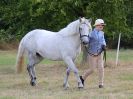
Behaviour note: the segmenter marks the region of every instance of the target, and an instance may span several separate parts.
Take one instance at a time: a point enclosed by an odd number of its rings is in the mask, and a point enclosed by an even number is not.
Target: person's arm
[[[102,38],[103,45],[105,45],[106,47],[106,42],[104,36],[104,34]]]
[[[104,37],[104,33],[103,32],[102,40],[103,46],[102,44],[102,49],[105,50],[106,50],[106,42]]]

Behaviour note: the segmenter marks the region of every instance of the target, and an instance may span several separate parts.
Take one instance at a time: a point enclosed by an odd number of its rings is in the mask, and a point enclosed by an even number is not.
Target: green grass
[[[31,87],[29,83],[29,77],[27,71],[19,75],[14,72],[15,68],[16,51],[0,51],[0,99],[133,99],[133,50],[121,50],[120,53],[120,60],[119,58],[120,65],[116,67],[112,66],[112,64],[115,64],[116,50],[109,50],[107,53],[107,63],[114,68],[110,68],[110,67],[105,68],[105,88],[101,89],[99,89],[97,84],[98,78],[97,71],[89,77],[88,78],[85,83],[85,88],[81,90],[78,89],[75,77],[73,73],[71,73],[69,80],[70,87],[68,90],[64,90],[62,86],[65,74],[66,67],[65,67],[63,62],[54,61],[46,60],[42,61],[36,68],[37,74],[37,86],[35,87]],[[81,74],[85,73],[83,72],[89,67],[85,66],[78,66],[78,67],[80,75]],[[79,65],[80,62],[82,58],[80,54],[77,60],[77,64]]]
[[[17,51],[10,51],[12,52],[8,51],[0,51],[0,65],[4,65],[2,66],[7,65],[5,66],[10,65],[15,65],[17,53]],[[51,61],[46,59],[40,63],[44,64],[42,63],[48,64],[59,63],[56,61]],[[25,60],[26,60],[26,59],[25,58]]]
[[[4,65],[8,66],[6,65],[14,65],[16,61],[17,52],[15,51],[10,51],[12,52],[8,51],[0,51],[0,65],[4,66]],[[132,62],[133,58],[133,50],[120,50],[119,59],[119,61],[126,62]],[[108,50],[107,53],[107,61],[112,60],[114,62],[115,62],[116,56],[116,50]],[[41,64],[50,64],[63,63],[60,61],[51,61],[46,59],[42,61]],[[81,53],[78,58],[77,61],[79,64],[82,58],[82,53]]]
[[[122,61],[132,61],[133,59],[133,50],[120,50],[119,55],[119,60]],[[112,59],[115,60],[116,58],[116,50],[111,50],[107,51],[107,57],[108,59]]]
[[[16,61],[17,51],[0,51],[0,65],[2,66],[3,65],[7,65],[5,66],[10,65],[14,65]],[[133,50],[120,50],[119,57],[119,61],[122,62],[132,62],[133,58]],[[107,53],[107,61],[111,61],[110,60],[114,62],[115,64],[116,54],[116,50],[108,50]],[[45,59],[45,60],[42,61],[41,64],[55,64],[58,63],[56,64],[61,63],[63,62],[59,61],[53,61]],[[77,61],[79,64],[82,58],[82,52],[77,59]]]
[[[17,99],[13,96],[3,96],[5,97],[0,97],[0,99]]]
[[[133,73],[127,73],[120,75],[119,79],[120,78],[122,80],[129,81],[133,81]]]
[[[16,52],[14,51],[11,52],[7,51],[0,51],[0,63],[1,67],[3,65],[14,65],[15,63],[16,56]]]

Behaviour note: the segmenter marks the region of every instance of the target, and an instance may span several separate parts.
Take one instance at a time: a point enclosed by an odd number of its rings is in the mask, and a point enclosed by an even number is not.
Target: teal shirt
[[[104,36],[104,32],[103,31],[99,31],[96,29],[94,29],[89,35],[89,45],[88,52],[93,55],[98,55],[101,51],[102,53],[102,47],[103,45],[106,46],[106,42]]]

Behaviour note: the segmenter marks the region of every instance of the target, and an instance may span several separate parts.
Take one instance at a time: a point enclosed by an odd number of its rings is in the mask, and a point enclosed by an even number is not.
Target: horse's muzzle
[[[89,43],[85,41],[81,42],[84,44],[82,45],[87,45]]]

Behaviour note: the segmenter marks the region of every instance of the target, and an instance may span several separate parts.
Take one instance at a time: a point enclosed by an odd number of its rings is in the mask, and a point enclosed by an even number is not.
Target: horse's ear
[[[82,22],[82,18],[80,16],[79,18],[80,24]]]
[[[88,19],[89,23],[93,22],[92,21],[92,18]]]

